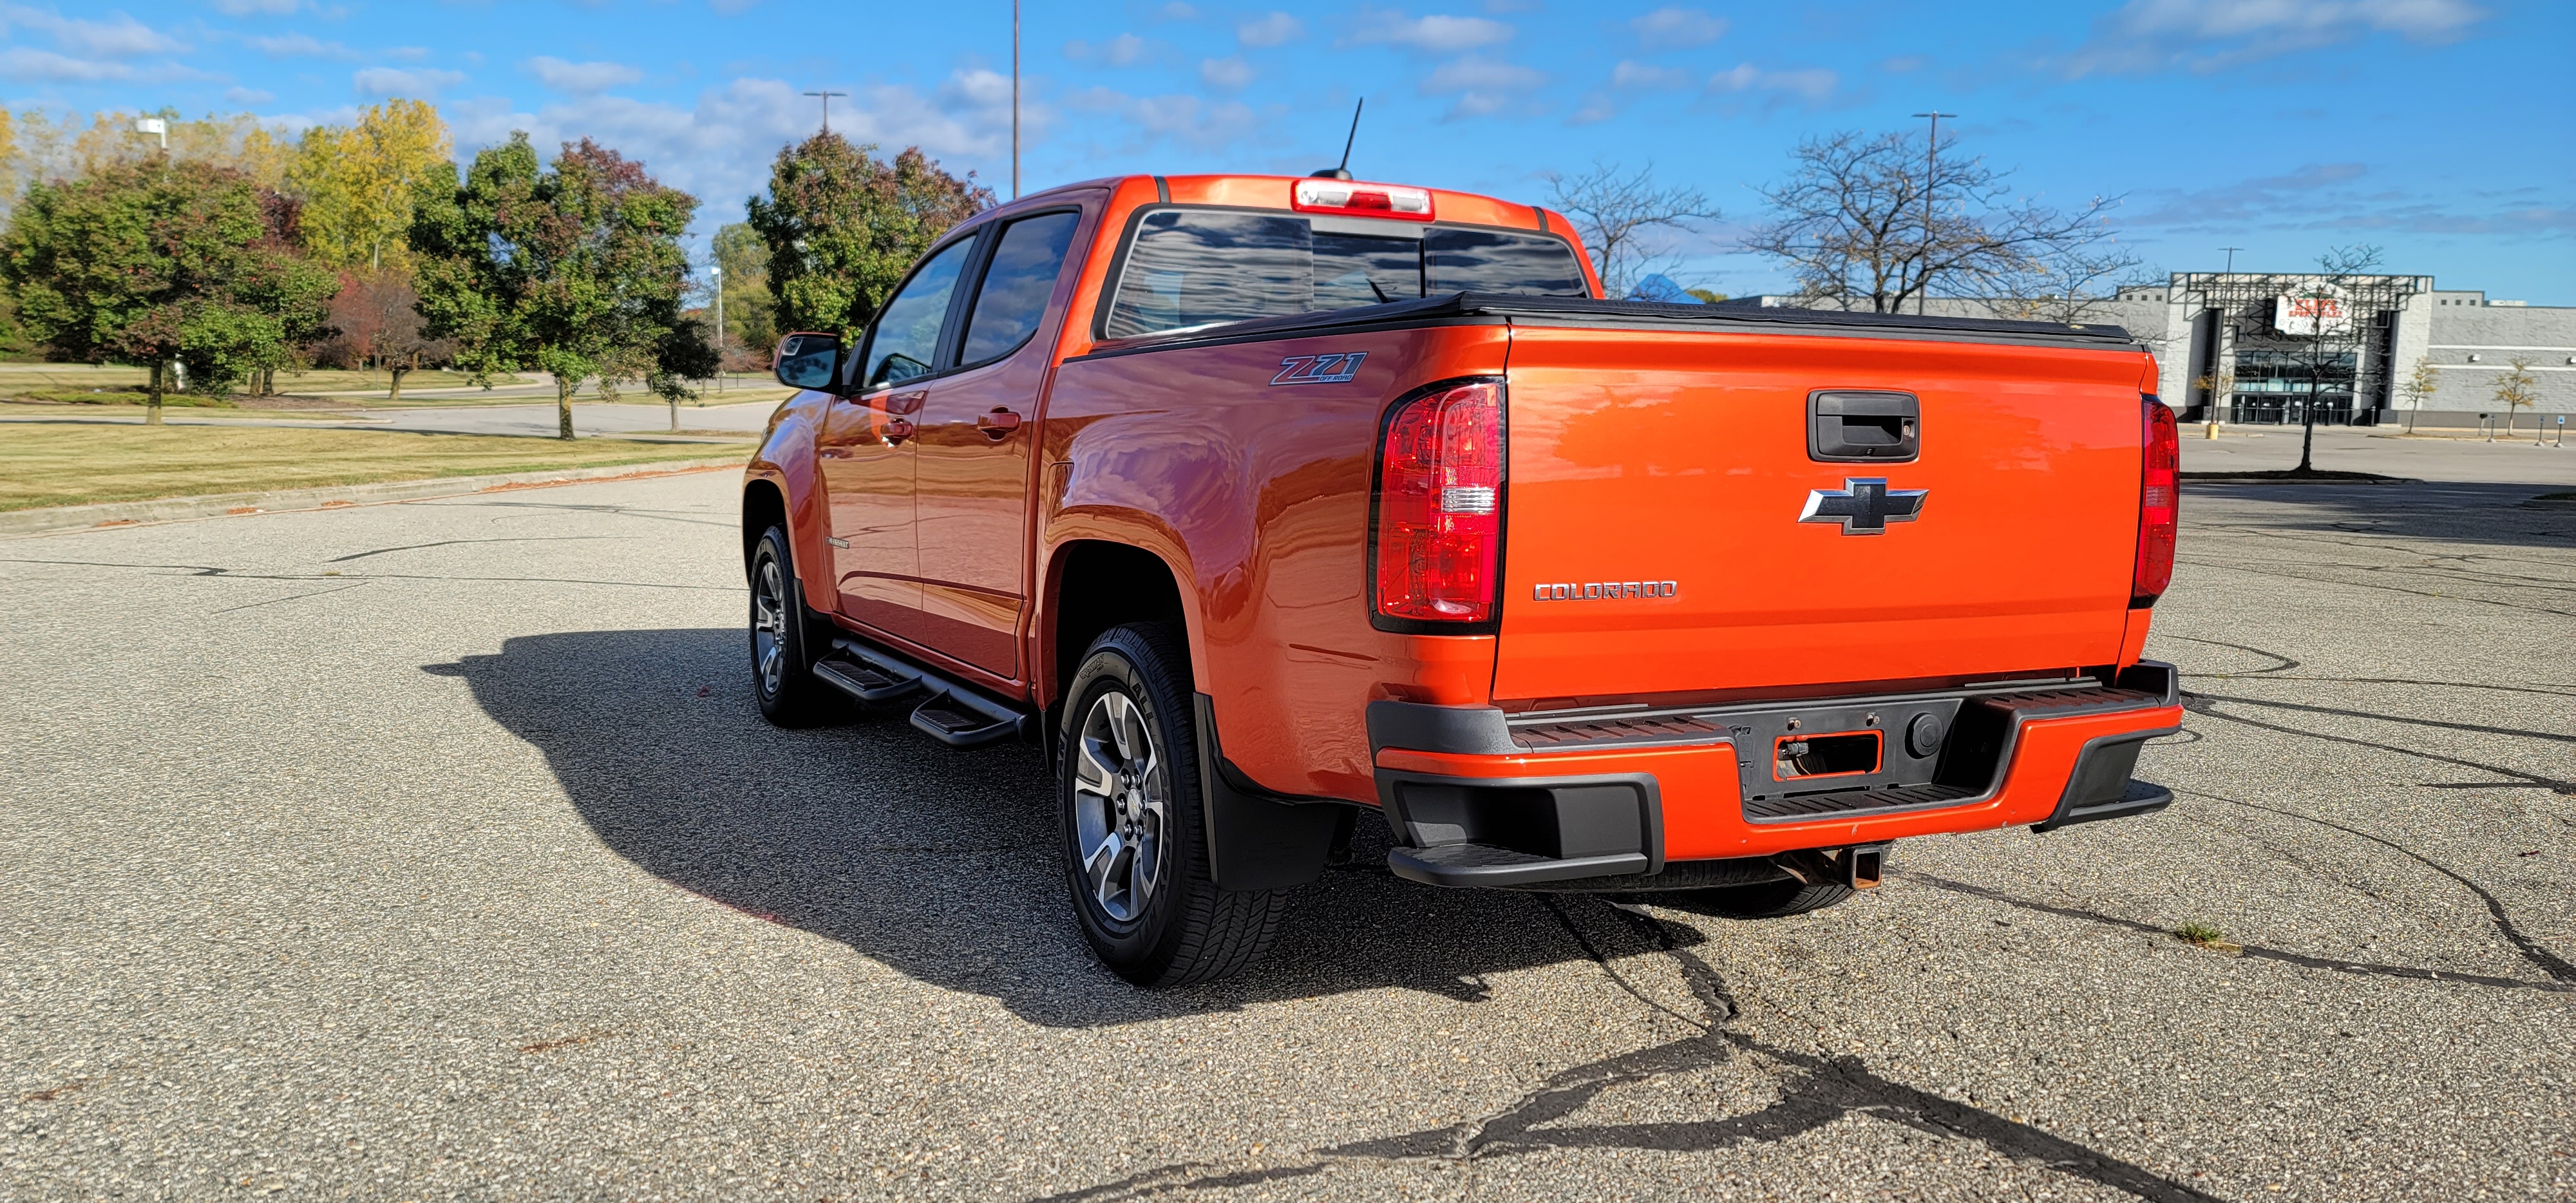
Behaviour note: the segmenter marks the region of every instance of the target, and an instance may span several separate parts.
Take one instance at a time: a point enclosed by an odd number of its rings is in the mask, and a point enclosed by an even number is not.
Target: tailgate
[[[2124,632],[2135,550],[2141,451],[2141,352],[1919,339],[1516,327],[1508,367],[1509,467],[1503,604],[1494,693],[1497,700],[1578,704],[1656,694],[2029,675],[2116,662]],[[1810,395],[1827,389],[1911,393],[1919,405],[1919,454],[1912,463],[1817,463],[1809,453]],[[1835,499],[1853,478],[1885,478],[1887,490],[1923,490],[1918,515],[1867,535],[1834,520],[1801,522],[1814,490]]]

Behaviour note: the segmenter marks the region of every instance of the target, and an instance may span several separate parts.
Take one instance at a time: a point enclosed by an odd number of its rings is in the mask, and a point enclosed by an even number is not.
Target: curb
[[[454,477],[252,493],[184,497],[131,502],[40,508],[0,513],[0,538],[275,512],[310,511],[574,483],[645,478],[744,467],[749,456],[718,459],[686,460],[464,477]]]

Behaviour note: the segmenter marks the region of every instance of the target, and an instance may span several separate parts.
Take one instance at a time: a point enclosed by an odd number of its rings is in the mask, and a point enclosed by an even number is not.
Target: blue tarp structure
[[[1663,274],[1657,273],[1646,276],[1635,285],[1627,299],[1662,303],[1691,304],[1701,303],[1699,298],[1691,295],[1680,286]]]

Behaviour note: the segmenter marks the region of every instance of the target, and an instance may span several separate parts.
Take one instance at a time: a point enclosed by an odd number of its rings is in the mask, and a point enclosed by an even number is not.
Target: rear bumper
[[[2171,791],[2130,778],[2145,741],[2180,730],[2181,710],[2172,667],[2145,663],[2103,687],[1808,701],[1788,707],[1624,715],[1583,723],[1588,742],[1564,741],[1567,723],[1508,719],[1498,711],[1375,702],[1369,716],[1378,795],[1397,842],[1389,866],[1400,875],[1435,885],[1507,887],[1605,877],[1635,877],[1643,890],[1669,866],[1873,844],[1911,836],[2029,825],[2038,831],[2159,810],[2172,801]],[[1748,798],[1748,789],[1773,790],[1768,733],[1791,708],[1806,714],[1898,714],[1906,706],[1947,709],[1958,721],[1939,757],[1939,780],[1910,782],[1891,772],[1861,788]],[[1530,746],[1560,736],[1552,749]]]

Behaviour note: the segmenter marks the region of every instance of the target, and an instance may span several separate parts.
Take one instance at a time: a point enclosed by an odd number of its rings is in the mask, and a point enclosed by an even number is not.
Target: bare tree
[[[1640,279],[1680,257],[1669,249],[1671,236],[1688,230],[1692,222],[1717,220],[1720,212],[1695,188],[1659,186],[1654,180],[1651,162],[1631,173],[1617,165],[1596,162],[1590,170],[1577,175],[1549,174],[1552,207],[1574,220],[1609,299],[1625,298]]]
[[[1955,138],[1942,138],[1937,156],[1915,149],[1912,133],[1864,134],[1850,131],[1804,140],[1794,152],[1791,178],[1762,192],[1776,216],[1745,239],[1745,248],[1787,260],[1810,303],[1888,313],[1929,296],[1969,297],[2001,302],[2043,298],[2033,314],[2085,316],[2104,300],[2102,285],[2136,266],[2136,259],[2115,243],[2107,218],[2120,199],[2097,197],[2079,209],[2064,212],[2012,194],[2006,173],[1955,152]]]
[[[2208,399],[2205,409],[2205,439],[2217,439],[2218,411],[2222,399],[2232,396],[2235,380],[2233,369],[2223,365],[2191,381],[2194,386],[2203,389]]]
[[[2283,296],[2284,303],[2304,304],[2306,313],[2291,312],[2292,326],[2280,332],[2299,340],[2298,358],[2307,380],[2307,402],[2303,409],[2302,455],[2295,472],[2311,473],[2314,428],[2325,375],[2345,355],[2354,357],[2356,400],[2359,382],[2359,361],[2366,333],[2353,304],[2352,287],[2356,277],[2367,275],[2382,262],[2382,248],[2366,244],[2347,247],[2331,247],[2317,259],[2320,271]]]

